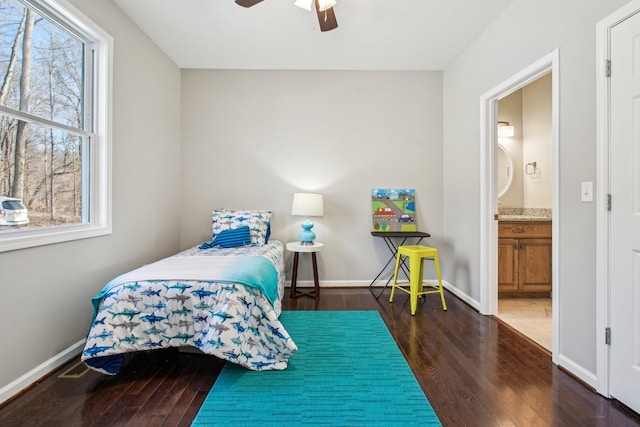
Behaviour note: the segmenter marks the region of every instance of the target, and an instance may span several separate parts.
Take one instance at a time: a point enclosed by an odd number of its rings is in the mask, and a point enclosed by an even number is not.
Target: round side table
[[[312,245],[304,245],[298,242],[290,242],[285,245],[287,250],[294,253],[294,259],[291,286],[291,298],[296,298],[303,295],[311,297],[317,300],[319,299],[319,284],[316,253],[322,250],[324,244],[320,242],[316,242]],[[312,257],[312,261],[314,280],[314,291],[299,291],[296,289],[297,281],[297,275],[299,256],[300,253],[310,253]]]

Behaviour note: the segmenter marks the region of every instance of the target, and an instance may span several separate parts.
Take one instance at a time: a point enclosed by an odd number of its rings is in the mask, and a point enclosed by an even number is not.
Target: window
[[[0,0],[0,197],[16,199],[24,205],[28,221],[0,224],[0,252],[10,250],[107,234],[111,233],[109,180],[110,126],[109,114],[112,38],[64,0]]]

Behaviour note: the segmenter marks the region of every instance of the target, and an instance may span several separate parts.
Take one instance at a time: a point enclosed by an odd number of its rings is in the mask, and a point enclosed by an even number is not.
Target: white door
[[[612,200],[610,219],[610,317],[611,333],[609,389],[611,396],[640,413],[640,12],[616,25],[611,29],[610,128],[610,189]]]

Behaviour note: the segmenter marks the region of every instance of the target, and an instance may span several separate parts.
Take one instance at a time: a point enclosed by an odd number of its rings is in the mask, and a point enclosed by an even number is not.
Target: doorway
[[[498,128],[497,141],[498,147],[497,170],[498,254],[498,309],[496,317],[531,340],[551,354],[552,347],[552,302],[551,298],[552,246],[551,219],[553,203],[552,146],[551,142],[552,128],[551,116],[552,102],[552,73],[550,72],[521,88],[498,100]]]
[[[558,257],[559,203],[558,199],[559,191],[558,169],[559,161],[558,113],[559,75],[558,64],[559,54],[557,49],[481,96],[481,190],[481,219],[481,286],[480,305],[481,313],[487,315],[498,315],[498,191],[498,172],[497,168],[498,150],[498,141],[499,101],[546,75],[551,75],[551,175],[553,179],[551,194],[552,205],[551,210],[551,252],[552,264],[551,281],[552,285],[551,297],[552,344],[550,349],[553,362],[557,365],[556,350],[558,346],[559,268]]]

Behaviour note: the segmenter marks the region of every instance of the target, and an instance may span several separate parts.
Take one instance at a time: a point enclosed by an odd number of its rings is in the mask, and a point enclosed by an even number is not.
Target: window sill
[[[29,230],[9,230],[0,232],[0,253],[5,252],[33,247],[53,244],[112,234],[112,230],[110,225],[81,224],[75,225],[48,227]]]

